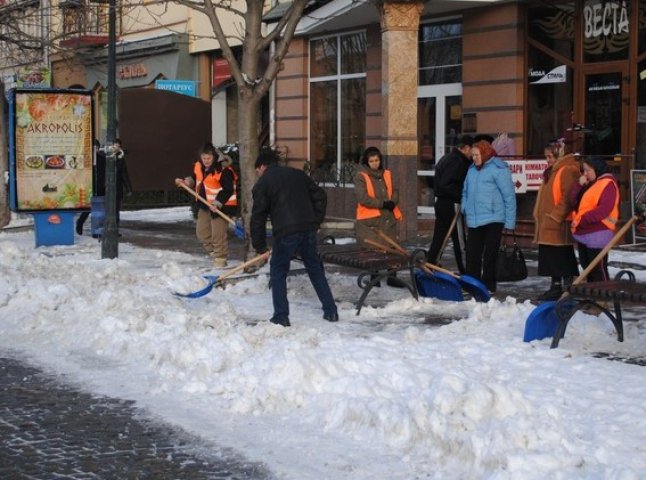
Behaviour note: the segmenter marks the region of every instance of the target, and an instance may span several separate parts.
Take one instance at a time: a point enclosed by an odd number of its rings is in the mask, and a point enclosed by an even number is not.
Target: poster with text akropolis
[[[13,133],[14,131],[12,159],[16,206],[18,211],[67,210],[89,209],[92,190],[93,138],[93,112],[91,91],[15,90],[12,105]]]

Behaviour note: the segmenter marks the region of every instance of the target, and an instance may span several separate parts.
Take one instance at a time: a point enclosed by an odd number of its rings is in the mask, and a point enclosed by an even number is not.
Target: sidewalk
[[[22,362],[0,353],[0,478],[45,480],[60,479],[152,479],[206,480],[211,479],[269,479],[273,476],[261,465],[248,462],[240,455],[189,435],[181,430],[146,417],[145,413],[136,409],[131,401],[95,396],[63,383],[61,378],[52,376]]]

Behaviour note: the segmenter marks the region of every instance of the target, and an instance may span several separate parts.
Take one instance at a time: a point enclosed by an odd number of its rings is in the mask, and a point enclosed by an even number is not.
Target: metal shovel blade
[[[176,296],[184,298],[199,298],[208,294],[212,290],[214,286],[217,282],[219,277],[214,275],[206,275],[202,276],[207,280],[207,285],[201,289],[190,293],[185,293],[173,292]]]

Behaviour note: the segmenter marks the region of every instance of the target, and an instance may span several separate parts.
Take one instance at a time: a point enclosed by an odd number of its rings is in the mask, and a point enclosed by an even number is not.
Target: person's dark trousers
[[[471,276],[481,280],[491,293],[496,291],[496,264],[504,223],[492,223],[475,228],[469,228],[468,231],[466,247],[466,273]]]
[[[608,255],[605,255],[603,258],[592,271],[588,274],[587,279],[588,282],[599,281],[606,281],[610,280],[608,269]],[[602,249],[597,249],[588,247],[580,243],[578,245],[579,261],[583,269],[587,268],[596,256],[600,253]]]
[[[90,211],[83,211],[79,216],[76,222],[76,231],[78,235],[82,235],[83,229],[84,224],[90,215]],[[120,222],[121,199],[117,196],[116,205],[116,219],[117,227],[119,226]]]
[[[119,227],[120,221],[120,214],[122,202],[122,196],[118,195],[117,194],[116,201],[116,219],[117,227]]]
[[[291,234],[275,239],[273,243],[270,265],[270,277],[274,310],[274,318],[281,319],[289,319],[289,304],[287,298],[287,290],[286,281],[290,266],[290,261],[297,253],[303,261],[311,282],[322,305],[324,314],[337,314],[337,308],[326,278],[323,266],[317,254],[317,243],[316,232],[312,230]]]
[[[78,235],[82,235],[83,230],[83,226],[88,217],[89,217],[90,213],[89,211],[83,211],[79,216],[76,222],[76,231]]]
[[[456,214],[456,204],[449,198],[437,197],[434,206],[435,216],[435,220],[433,237],[427,258],[430,263],[437,264],[440,251],[443,242]],[[454,249],[456,265],[460,273],[465,272],[462,256],[462,251],[460,246],[459,231],[457,224],[451,234]]]

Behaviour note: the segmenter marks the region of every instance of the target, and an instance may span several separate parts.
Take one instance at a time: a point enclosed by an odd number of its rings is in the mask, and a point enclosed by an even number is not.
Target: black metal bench
[[[357,278],[357,284],[363,290],[356,307],[358,316],[369,292],[383,280],[399,271],[406,270],[410,273],[410,280],[405,280],[398,277],[398,281],[405,286],[414,298],[418,300],[418,293],[415,280],[414,263],[412,259],[401,255],[362,248],[355,244],[342,245],[330,244],[325,244],[318,247],[319,258],[322,262],[340,266],[358,269],[362,271]]]
[[[568,290],[570,295],[556,302],[555,310],[559,323],[551,343],[551,348],[556,348],[564,334],[569,321],[576,312],[590,305],[595,306],[611,320],[617,333],[618,341],[623,342],[624,338],[622,314],[621,309],[622,303],[646,305],[646,284],[636,282],[634,274],[627,270],[621,270],[612,281],[584,283],[570,286]],[[613,312],[597,302],[613,302]]]

